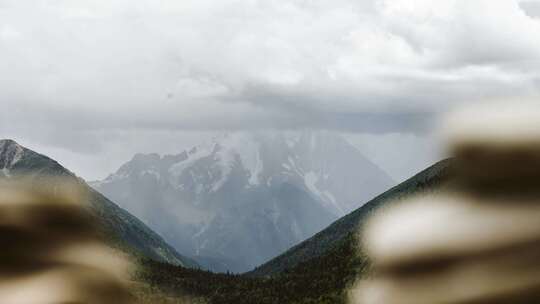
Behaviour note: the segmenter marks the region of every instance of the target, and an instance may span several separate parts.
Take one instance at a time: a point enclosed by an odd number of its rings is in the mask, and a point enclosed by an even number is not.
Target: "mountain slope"
[[[295,246],[286,252],[266,263],[258,267],[248,274],[254,276],[269,276],[281,273],[287,269],[292,269],[299,264],[309,260],[323,255],[350,238],[355,233],[359,230],[360,226],[369,215],[375,210],[386,205],[390,202],[404,196],[421,192],[434,190],[449,178],[451,160],[443,160],[428,168],[409,179],[378,196],[353,212],[335,222],[327,228],[315,235],[311,238]]]
[[[0,178],[16,179],[23,177],[35,184],[44,181],[53,183],[52,187],[62,187],[59,181],[71,183],[81,186],[87,195],[88,203],[101,221],[104,232],[113,246],[119,246],[136,254],[140,254],[156,260],[187,267],[195,267],[197,263],[180,255],[159,236],[140,221],[126,211],[120,208],[101,194],[87,186],[85,182],[53,160],[45,156],[23,147],[12,140],[0,140]]]
[[[357,242],[357,234],[362,224],[374,210],[387,206],[396,199],[409,195],[418,194],[428,191],[437,191],[447,183],[450,178],[451,161],[447,160],[438,163],[377,197],[347,216],[337,221],[333,225],[282,255],[259,268],[254,272],[239,276],[215,274],[182,268],[149,261],[139,275],[139,279],[150,284],[161,293],[173,298],[188,295],[198,299],[203,298],[211,304],[245,303],[270,304],[276,303],[289,304],[348,304],[347,290],[358,279],[367,274],[370,262],[362,254],[362,249]]]
[[[176,155],[139,154],[106,179],[91,185],[140,218],[177,248],[193,250],[184,252],[202,261],[209,261],[204,265],[213,270],[241,272],[250,270],[324,228],[333,221],[392,185],[393,181],[381,170],[364,157],[359,151],[337,135],[327,132],[305,132],[297,133],[262,132],[256,133],[237,133],[222,136]]]

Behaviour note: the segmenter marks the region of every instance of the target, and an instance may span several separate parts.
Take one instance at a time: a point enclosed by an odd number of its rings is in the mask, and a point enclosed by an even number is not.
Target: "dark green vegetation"
[[[348,240],[325,256],[302,263],[293,269],[276,276],[267,278],[250,278],[243,275],[237,275],[217,274],[159,263],[152,261],[146,261],[142,263],[143,267],[137,278],[149,284],[163,294],[174,298],[188,295],[194,298],[204,298],[210,303],[222,304],[239,303],[346,303],[346,295],[343,291],[363,272],[367,264],[364,259],[357,255],[357,251],[352,240]]]
[[[212,304],[249,303],[259,304],[272,303],[346,303],[348,288],[368,270],[369,264],[357,242],[357,232],[365,221],[374,211],[408,195],[437,190],[449,177],[449,161],[442,161],[377,197],[355,211],[339,220],[318,234],[251,272],[243,275],[216,274],[144,260],[137,279],[149,284],[152,288],[169,297],[176,298],[188,295],[196,299],[204,299]]]
[[[197,267],[195,262],[180,255],[159,236],[139,220],[87,185],[84,181],[52,159],[25,148],[10,140],[0,140],[0,178],[14,179],[21,178],[28,182],[35,183],[44,183],[52,189],[69,185],[79,188],[84,192],[86,200],[100,221],[103,232],[113,246],[121,248],[136,256],[142,255],[157,260],[188,267]]]

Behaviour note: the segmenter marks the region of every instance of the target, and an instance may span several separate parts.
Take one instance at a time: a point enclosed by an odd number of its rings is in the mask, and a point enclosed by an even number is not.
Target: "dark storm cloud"
[[[373,100],[362,100],[361,94],[356,95],[352,93],[346,94],[335,92],[310,91],[292,90],[288,88],[259,85],[250,85],[238,96],[233,97],[238,100],[245,100],[257,106],[284,114],[274,127],[290,129],[307,127],[314,128],[332,129],[342,131],[380,134],[398,131],[402,132],[423,133],[431,127],[433,118],[437,115],[437,111],[431,112],[424,112],[417,109],[408,111],[398,105],[397,100],[391,100],[386,96],[370,96]],[[367,104],[375,102],[388,105],[383,111],[378,107],[362,110],[349,106],[360,103]],[[406,104],[407,100],[401,98],[401,102]]]

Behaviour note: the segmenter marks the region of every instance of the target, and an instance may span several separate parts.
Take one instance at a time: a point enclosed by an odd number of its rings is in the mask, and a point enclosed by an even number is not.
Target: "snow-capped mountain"
[[[265,132],[249,133],[237,133],[224,135],[176,155],[138,154],[105,180],[93,183],[94,187],[137,216],[164,236],[172,244],[201,261],[206,261],[209,268],[219,271],[231,270],[237,272],[246,271],[264,262],[317,232],[335,220],[391,186],[393,182],[384,172],[364,157],[359,151],[338,135],[328,132],[305,132],[295,133]]]

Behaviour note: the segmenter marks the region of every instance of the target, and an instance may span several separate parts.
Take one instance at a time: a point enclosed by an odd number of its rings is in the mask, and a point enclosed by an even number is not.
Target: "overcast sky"
[[[507,0],[160,0],[0,0],[0,137],[11,138],[55,158],[86,179],[103,178],[137,152],[174,153],[223,130],[321,128],[342,132],[365,153],[398,180],[406,177],[435,159],[431,130],[434,117],[461,103],[493,98],[537,96],[540,82],[540,1]]]

